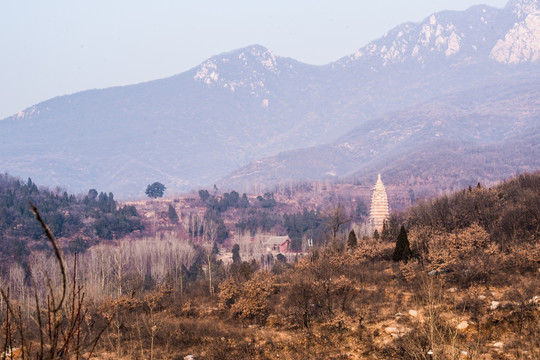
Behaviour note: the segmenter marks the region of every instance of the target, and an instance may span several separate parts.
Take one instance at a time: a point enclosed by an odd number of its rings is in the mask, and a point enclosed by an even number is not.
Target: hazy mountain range
[[[479,5],[462,12],[446,11],[434,14],[420,23],[403,23],[353,54],[325,66],[314,66],[277,56],[263,46],[255,45],[212,57],[194,69],[169,78],[128,86],[86,91],[45,101],[0,122],[0,170],[45,184],[66,186],[73,191],[86,191],[91,188],[113,192],[120,198],[143,196],[147,184],[159,180],[173,191],[214,184],[237,188],[296,179],[317,179],[335,176],[374,180],[376,172],[382,172],[387,182],[414,184],[418,182],[433,181],[443,184],[460,184],[505,178],[517,172],[540,168],[539,134],[540,110],[540,12],[537,0],[514,0],[502,9]]]

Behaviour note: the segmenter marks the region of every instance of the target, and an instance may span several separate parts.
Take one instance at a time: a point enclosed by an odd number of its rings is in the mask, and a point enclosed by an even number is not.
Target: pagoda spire
[[[386,192],[385,187],[381,179],[381,174],[378,174],[377,181],[373,188],[372,198],[370,212],[370,217],[369,222],[373,229],[381,233],[384,221],[388,219],[389,215],[389,209],[387,196]]]

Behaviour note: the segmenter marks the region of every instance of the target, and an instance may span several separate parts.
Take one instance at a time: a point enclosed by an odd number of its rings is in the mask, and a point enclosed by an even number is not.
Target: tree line
[[[34,204],[39,209],[45,221],[55,235],[59,238],[68,238],[72,240],[67,248],[73,251],[82,251],[94,242],[116,238],[120,238],[134,231],[144,229],[142,220],[134,206],[118,206],[112,193],[98,192],[93,188],[85,196],[69,194],[60,188],[52,189],[37,186],[30,178],[25,182],[3,173],[0,178],[0,254],[22,260],[27,257],[31,249],[45,249],[43,230],[32,214],[30,204]]]

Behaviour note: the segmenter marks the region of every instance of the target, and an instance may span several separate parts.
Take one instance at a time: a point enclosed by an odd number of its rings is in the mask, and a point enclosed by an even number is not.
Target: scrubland
[[[350,228],[345,223],[335,236],[329,232],[324,242],[286,262],[276,259],[268,266],[236,257],[230,265],[216,260],[214,249],[196,242],[180,245],[181,241],[171,234],[92,247],[78,255],[33,255],[26,266],[14,266],[3,274],[3,299],[0,305],[4,348],[22,348],[24,358],[183,359],[190,355],[199,359],[540,359],[540,174],[522,175],[492,188],[472,187],[452,194],[421,202],[409,209],[401,221],[407,231],[408,251],[395,262],[396,232],[388,229],[380,238],[358,237],[356,244],[347,241]]]

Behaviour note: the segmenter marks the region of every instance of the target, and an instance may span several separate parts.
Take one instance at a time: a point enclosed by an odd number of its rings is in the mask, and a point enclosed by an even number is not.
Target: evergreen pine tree
[[[173,224],[177,224],[179,219],[178,215],[173,205],[169,203],[168,214],[170,220]]]
[[[402,260],[406,261],[411,255],[410,245],[408,239],[406,231],[402,224],[399,234],[397,238],[396,245],[393,254],[393,261],[397,262]]]
[[[232,250],[232,257],[233,263],[241,263],[240,250],[240,248],[238,244],[234,244]]]
[[[352,229],[349,233],[347,243],[347,248],[350,249],[354,249],[357,245],[357,238],[355,233]]]
[[[387,219],[383,220],[383,225],[381,233],[381,237],[382,241],[389,241],[393,240],[393,239],[388,221],[387,222]]]

